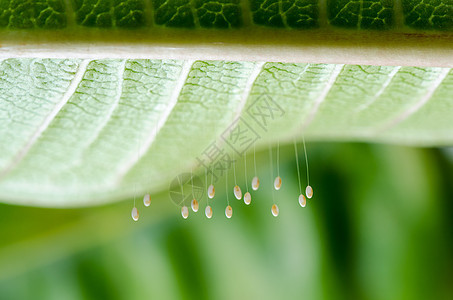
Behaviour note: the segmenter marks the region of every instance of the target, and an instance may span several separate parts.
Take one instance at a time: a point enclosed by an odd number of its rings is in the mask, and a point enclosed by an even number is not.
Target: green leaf
[[[382,0],[363,1],[335,0],[324,1],[308,0],[217,0],[42,0],[6,0],[0,2],[0,58],[25,57],[29,58],[154,59],[254,61],[304,63],[319,63],[402,66],[453,67],[453,58],[451,47],[453,24],[453,9],[449,0],[438,0],[429,2]]]
[[[57,207],[92,205],[124,199],[138,193],[164,191],[176,175],[192,169],[199,174],[206,163],[203,159],[213,145],[232,155],[240,155],[250,149],[251,143],[243,142],[247,147],[232,145],[230,130],[244,128],[255,134],[258,148],[304,136],[310,141],[363,141],[435,146],[451,144],[451,70],[451,37],[448,31],[453,29],[453,13],[449,0],[437,0],[432,2],[379,0],[366,1],[264,0],[39,0],[0,0],[0,118],[4,124],[0,131],[0,200],[11,203]]]
[[[453,28],[453,3],[450,1],[442,1],[438,0],[425,2],[420,0],[402,0],[402,3],[406,25],[407,25],[413,28],[422,29],[428,29],[447,30]]]
[[[271,1],[259,0],[250,1],[251,10],[253,15],[253,21],[255,24],[276,27],[307,28],[318,27],[318,20],[319,14],[316,0],[292,1],[281,1],[277,0]]]
[[[60,0],[36,0],[38,1],[28,0],[23,1],[17,0],[2,0],[0,3],[0,26],[12,28],[23,29],[36,27],[41,28],[62,28],[67,26],[67,15],[64,1]]]
[[[325,3],[317,0],[210,0],[66,0],[1,0],[0,5],[0,27],[21,29],[30,28],[44,28],[49,29],[84,26],[89,27],[112,27],[127,28],[150,27],[215,28],[234,28],[262,26],[266,27],[307,29],[327,26],[341,27],[385,30],[410,28],[436,30],[453,30],[453,7],[450,0],[423,1],[419,0],[329,0]]]
[[[260,148],[279,141],[283,143],[305,136],[308,141],[366,141],[431,146],[447,145],[453,143],[453,105],[450,100],[453,83],[453,72],[448,68],[393,67],[342,65],[207,61],[149,60],[5,59],[0,63],[0,117],[3,125],[0,131],[0,198],[6,202],[30,205],[61,207],[92,205],[124,199],[140,192],[165,190],[174,177],[193,168],[196,173],[205,175],[203,165],[207,163],[207,153],[214,143],[232,156],[251,150],[250,137]],[[248,129],[248,140],[236,139],[233,129]]]
[[[329,9],[329,19],[331,24],[341,27],[346,27],[370,29],[386,29],[391,28],[394,23],[393,16],[393,6],[394,4],[392,0],[381,0],[367,1],[359,0],[355,1],[345,0],[330,0],[328,5]]]

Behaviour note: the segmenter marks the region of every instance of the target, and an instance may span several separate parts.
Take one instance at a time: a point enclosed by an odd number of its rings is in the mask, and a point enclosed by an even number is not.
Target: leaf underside
[[[448,68],[435,68],[244,62],[152,60],[4,59],[0,64],[0,200],[18,204],[58,207],[94,205],[124,199],[138,192],[163,190],[176,174],[192,169],[205,173],[201,167],[207,150],[215,144],[228,152],[246,152],[251,149],[248,140],[233,139],[231,129],[248,129],[258,148],[280,141],[287,142],[305,137],[307,141],[365,141],[427,146],[451,145],[453,141],[453,104],[451,100],[453,85],[453,72]]]

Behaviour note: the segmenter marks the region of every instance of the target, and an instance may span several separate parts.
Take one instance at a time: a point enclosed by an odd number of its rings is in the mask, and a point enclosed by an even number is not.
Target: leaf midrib
[[[28,57],[37,58],[128,59],[167,59],[200,60],[258,61],[299,63],[324,63],[399,66],[453,67],[453,52],[452,47],[453,33],[441,32],[405,33],[401,32],[361,31],[350,31],[342,29],[331,31],[321,29],[301,31],[256,28],[252,30],[245,29],[237,30],[211,30],[201,29],[196,31],[184,29],[127,30],[84,29],[72,32],[56,31],[51,34],[41,31],[18,31],[0,30],[0,58]]]

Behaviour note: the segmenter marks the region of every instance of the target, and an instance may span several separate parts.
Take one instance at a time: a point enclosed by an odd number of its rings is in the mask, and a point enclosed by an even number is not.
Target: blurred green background
[[[314,196],[303,209],[299,206],[297,175],[293,145],[280,145],[280,172],[283,182],[282,189],[274,194],[281,213],[276,219],[270,213],[272,201],[269,155],[266,150],[257,153],[258,174],[262,185],[257,192],[252,191],[252,204],[248,206],[229,195],[234,217],[228,221],[224,214],[226,203],[223,180],[216,183],[216,196],[211,203],[214,211],[213,219],[209,220],[204,217],[205,200],[200,200],[200,212],[191,214],[186,221],[181,218],[180,209],[169,200],[168,192],[152,196],[152,205],[146,209],[138,196],[137,204],[140,214],[139,222],[134,223],[131,218],[132,199],[107,206],[78,209],[45,209],[0,205],[0,299],[124,299],[151,298],[242,299],[246,298],[377,299],[451,299],[453,292],[453,153],[450,149],[425,149],[382,145],[331,143],[308,143],[310,182],[314,189]],[[237,164],[238,181],[245,192],[242,161]],[[306,185],[302,147],[299,147],[302,185]],[[248,156],[249,184],[253,175],[252,156]],[[228,180],[232,188],[232,172]]]

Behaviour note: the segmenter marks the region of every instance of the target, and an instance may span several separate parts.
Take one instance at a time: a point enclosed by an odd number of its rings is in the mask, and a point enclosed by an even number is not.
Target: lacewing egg
[[[143,199],[143,202],[146,207],[149,207],[151,203],[151,198],[149,194],[146,194]]]
[[[309,184],[306,188],[306,194],[307,198],[311,199],[313,196],[313,190],[311,186]]]
[[[212,217],[213,212],[211,207],[209,206],[207,206],[205,210],[205,214],[208,219],[211,219]]]
[[[225,214],[227,218],[231,218],[233,213],[232,208],[230,205],[228,205],[225,210]]]
[[[187,219],[189,215],[189,211],[187,206],[183,206],[181,209],[181,213],[183,218],[186,219]]]
[[[247,206],[248,205],[251,203],[251,194],[248,192],[246,192],[244,196],[244,202]]]
[[[299,197],[299,203],[301,207],[305,207],[306,205],[306,199],[304,195],[302,193]]]
[[[282,181],[281,180],[281,176],[280,178],[279,176],[275,178],[274,183],[274,187],[277,191],[278,190],[281,188]]]
[[[275,217],[277,217],[279,213],[279,210],[277,205],[275,204],[274,203],[271,209],[272,215]]]
[[[252,189],[254,190],[258,190],[260,182],[258,177],[256,175],[254,178],[253,176],[252,183]]]
[[[212,185],[209,185],[208,190],[208,196],[211,200],[213,198],[215,194],[215,190],[214,185],[210,184]]]
[[[191,207],[194,212],[197,212],[199,207],[198,201],[195,199],[193,199],[191,203]]]
[[[236,185],[234,188],[234,194],[235,196],[239,201],[242,197],[242,192],[239,186]]]
[[[139,215],[138,211],[136,207],[133,207],[131,214],[132,218],[134,221],[138,221],[139,217]]]

